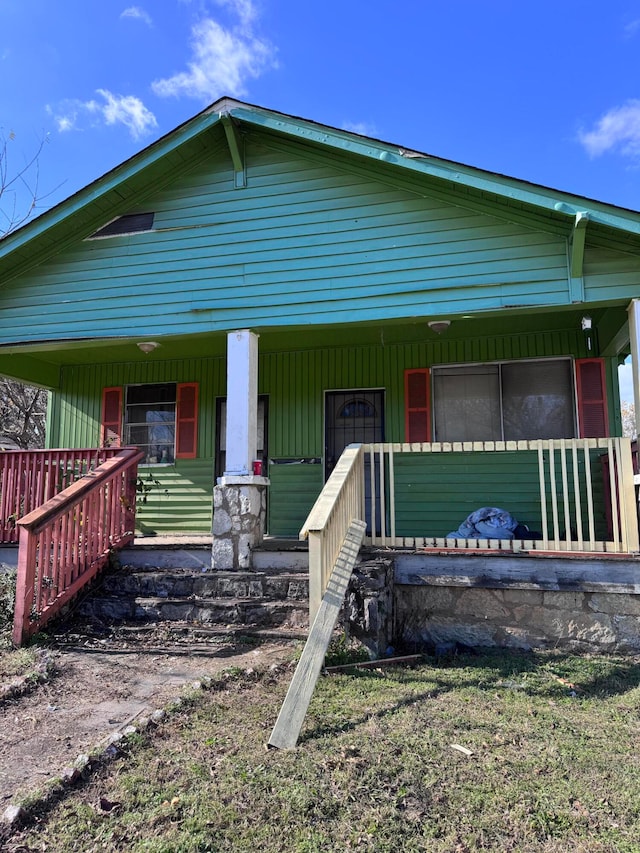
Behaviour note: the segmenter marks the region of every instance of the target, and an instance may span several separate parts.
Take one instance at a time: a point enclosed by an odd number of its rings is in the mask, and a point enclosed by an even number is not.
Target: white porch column
[[[270,481],[266,477],[253,475],[253,465],[257,452],[258,347],[258,335],[245,329],[229,332],[227,342],[226,461],[223,475],[214,487],[213,501],[212,546],[212,568],[220,570],[250,570],[252,566],[252,550],[261,544],[264,535],[266,516],[266,491]]]
[[[640,331],[640,299],[633,299],[628,307],[630,349],[632,364],[632,376],[634,400],[636,429],[636,436],[640,435],[640,341],[639,337]]]
[[[226,463],[224,476],[247,476],[253,473],[252,465],[257,453],[257,405],[258,383],[258,335],[245,329],[229,333],[227,340],[227,394],[226,417]]]

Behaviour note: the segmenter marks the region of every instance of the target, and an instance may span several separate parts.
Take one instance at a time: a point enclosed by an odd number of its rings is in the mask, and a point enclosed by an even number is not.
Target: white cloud
[[[342,126],[343,130],[368,137],[377,138],[378,132],[375,125],[364,122],[344,122]]]
[[[71,131],[84,129],[87,117],[91,126],[102,124],[110,126],[120,124],[124,125],[134,139],[139,139],[157,126],[157,121],[153,113],[145,107],[142,101],[134,96],[116,95],[105,89],[98,89],[97,94],[104,98],[104,103],[94,99],[84,102],[77,100],[65,101],[55,109],[49,106],[47,110],[54,118],[58,131],[62,133]]]
[[[609,151],[617,150],[624,155],[635,158],[640,156],[640,99],[631,99],[621,106],[613,108],[603,115],[592,130],[579,132],[579,140],[593,158]]]
[[[120,18],[129,18],[141,20],[150,27],[154,25],[150,15],[145,10],[138,6],[127,7],[120,15]]]
[[[157,122],[153,113],[145,107],[142,101],[134,96],[128,96],[114,95],[106,89],[100,89],[96,91],[105,98],[106,104],[101,107],[104,120],[107,125],[122,124],[128,128],[133,138],[137,139],[143,136],[153,128],[157,127]]]
[[[626,37],[631,38],[635,36],[640,29],[640,19],[635,19],[625,26],[624,32]]]
[[[253,30],[256,13],[252,0],[218,0],[218,5],[226,7],[239,17],[237,26],[226,28],[211,17],[202,19],[192,29],[192,59],[187,64],[187,69],[167,78],[155,80],[152,84],[153,91],[159,96],[166,97],[183,95],[209,102],[225,95],[245,95],[247,81],[251,78],[256,78],[269,68],[276,67],[275,49],[270,43],[255,36]]]
[[[217,4],[222,7],[226,7],[236,14],[237,14],[240,20],[240,25],[243,29],[248,30],[257,18],[257,12],[253,0],[216,0]]]

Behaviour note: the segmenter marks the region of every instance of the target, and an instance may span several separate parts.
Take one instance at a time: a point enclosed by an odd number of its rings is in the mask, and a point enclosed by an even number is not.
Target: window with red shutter
[[[604,360],[599,358],[589,358],[585,359],[578,359],[575,363],[580,437],[585,438],[607,437],[609,433],[607,400],[606,395],[606,380]]]
[[[430,390],[430,372],[428,368],[405,369],[405,442],[429,442],[431,437]]]
[[[148,383],[126,386],[124,398],[124,442],[137,447],[145,452],[144,464],[173,464],[177,458],[195,458],[197,453],[198,383],[169,383]]]
[[[176,458],[196,458],[197,449],[198,405],[198,383],[181,383],[177,387],[176,436]]]
[[[122,400],[123,392],[121,387],[108,387],[103,389],[102,398],[101,428],[100,443],[101,447],[120,447],[122,443]]]

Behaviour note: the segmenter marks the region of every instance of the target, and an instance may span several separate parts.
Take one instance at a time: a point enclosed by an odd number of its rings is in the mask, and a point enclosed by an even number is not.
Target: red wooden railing
[[[18,520],[19,534],[18,570],[13,637],[14,644],[20,645],[40,629],[107,564],[111,550],[128,544],[134,537],[137,466],[144,454],[136,448],[126,448],[121,450],[39,507]]]
[[[116,454],[119,448],[94,448],[72,450],[62,449],[50,450],[10,451],[0,453],[0,544],[16,544],[18,540],[18,519],[36,509],[85,474]]]

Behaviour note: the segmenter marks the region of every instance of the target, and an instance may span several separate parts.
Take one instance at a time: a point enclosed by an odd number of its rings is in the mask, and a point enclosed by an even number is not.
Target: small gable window
[[[145,213],[127,214],[119,217],[92,234],[89,239],[123,235],[143,232],[152,230],[155,215],[152,211],[151,213]]]

